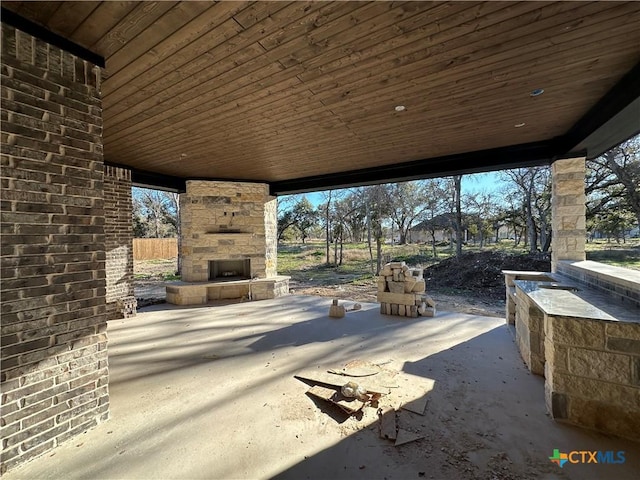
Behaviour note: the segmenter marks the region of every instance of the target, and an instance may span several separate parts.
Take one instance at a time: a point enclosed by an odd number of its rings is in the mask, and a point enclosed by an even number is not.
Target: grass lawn
[[[632,269],[636,270],[640,270],[640,239],[631,239],[624,243],[608,242],[605,240],[598,240],[590,242],[586,244],[586,255],[587,259],[604,263]]]
[[[280,274],[292,276],[293,280],[308,280],[313,279],[314,283],[321,285],[368,282],[373,281],[368,248],[366,243],[344,244],[344,264],[336,268],[326,264],[325,244],[321,241],[310,241],[306,243],[281,243],[278,248],[278,270]],[[598,241],[587,243],[587,259],[628,268],[640,270],[640,239],[634,239],[621,244]],[[390,260],[405,261],[408,265],[427,267],[455,254],[446,246],[437,246],[437,258],[433,258],[431,245],[425,244],[393,245],[385,244],[383,248],[383,255]],[[482,249],[471,244],[464,246],[463,251],[486,251],[491,250],[514,254],[523,254],[528,252],[521,246],[515,248],[512,240],[504,240],[496,244],[488,244]],[[330,259],[333,263],[333,246],[331,244]]]

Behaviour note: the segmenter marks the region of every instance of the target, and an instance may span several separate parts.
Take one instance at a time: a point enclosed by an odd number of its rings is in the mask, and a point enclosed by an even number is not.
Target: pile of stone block
[[[118,311],[122,314],[123,318],[127,318],[131,317],[136,316],[137,312],[137,301],[135,296],[127,296],[121,298],[117,300],[117,307]]]
[[[410,268],[403,262],[390,262],[385,265],[378,278],[378,288],[377,299],[381,306],[379,311],[383,314],[411,317],[426,316],[434,317],[436,312],[434,300],[425,293],[426,288],[422,268]]]

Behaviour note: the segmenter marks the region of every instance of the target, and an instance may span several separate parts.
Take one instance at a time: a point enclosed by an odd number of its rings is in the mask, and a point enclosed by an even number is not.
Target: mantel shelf
[[[252,233],[236,232],[206,232],[205,235],[210,236],[222,236],[227,237],[234,236],[238,237],[239,236],[252,236],[256,235]]]

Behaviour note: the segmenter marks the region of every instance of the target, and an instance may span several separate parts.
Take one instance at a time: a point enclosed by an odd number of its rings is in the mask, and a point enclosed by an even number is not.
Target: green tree
[[[310,232],[315,225],[318,219],[318,214],[309,200],[304,195],[292,208],[294,225],[297,230],[302,241],[303,244],[309,236]]]

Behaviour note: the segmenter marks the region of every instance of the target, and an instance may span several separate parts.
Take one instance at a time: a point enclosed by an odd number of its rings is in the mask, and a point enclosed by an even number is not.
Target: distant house
[[[455,214],[450,213],[439,215],[430,220],[423,221],[413,226],[409,231],[408,238],[411,243],[431,243],[433,239],[432,236],[432,229],[434,234],[436,243],[443,242],[450,242],[452,237],[455,238]],[[468,237],[468,231],[463,224],[463,239],[465,242]]]

